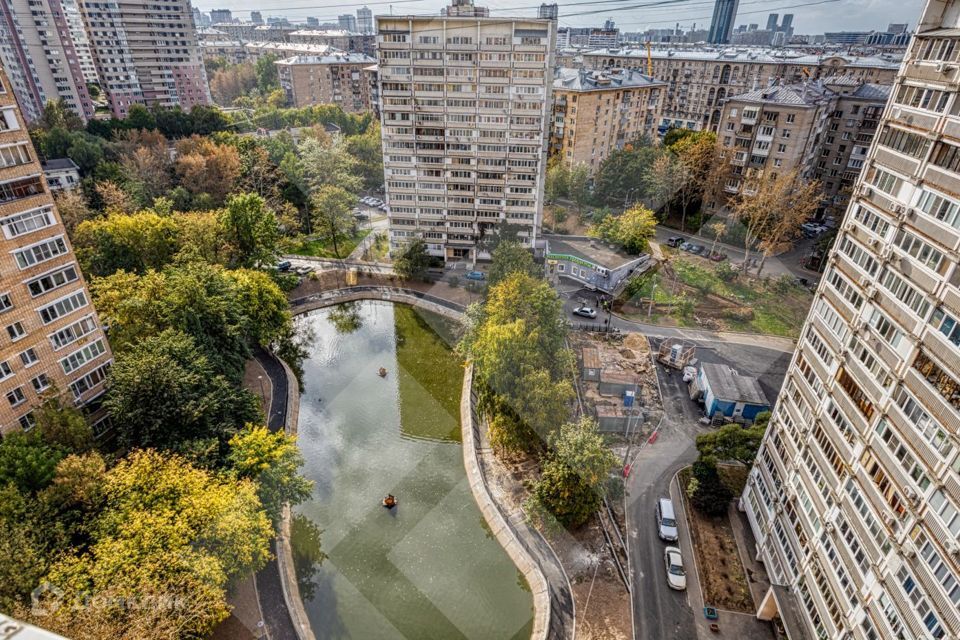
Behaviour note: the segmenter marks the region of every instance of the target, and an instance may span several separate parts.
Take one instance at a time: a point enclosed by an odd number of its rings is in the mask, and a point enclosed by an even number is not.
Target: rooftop
[[[288,66],[299,65],[324,65],[347,64],[360,64],[369,65],[377,63],[375,59],[363,54],[357,53],[345,53],[337,52],[326,55],[299,55],[276,61],[275,64]]]
[[[770,103],[783,105],[802,106],[814,106],[826,99],[837,95],[818,82],[768,87],[753,90],[739,95],[732,96],[727,100],[735,100],[739,102]]]
[[[754,405],[770,406],[756,378],[740,375],[729,366],[711,363],[701,363],[701,369],[709,384],[714,397],[721,401],[742,402]]]
[[[732,47],[728,48],[699,47],[695,48],[655,48],[651,50],[651,57],[659,60],[666,59],[708,61],[753,62],[764,64],[790,64],[815,66],[835,61],[849,67],[862,67],[898,69],[902,60],[902,55],[886,54],[863,56],[835,53],[812,54],[788,49],[779,49],[760,47]],[[582,52],[585,56],[633,57],[646,59],[647,53],[645,49],[616,48],[603,48]]]
[[[330,45],[322,44],[297,43],[279,42],[247,42],[243,45],[249,49],[265,51],[270,52],[274,51],[288,53],[323,56],[340,51]]]
[[[617,90],[627,88],[636,88],[666,85],[664,83],[634,70],[617,70],[605,71],[568,68],[562,67],[555,70],[554,89],[573,91]]]
[[[604,267],[613,270],[621,266],[639,259],[644,256],[633,256],[615,248],[611,248],[599,239],[573,236],[567,236],[545,235],[549,248],[549,253],[570,255]]]
[[[358,33],[345,30],[327,30],[305,29],[294,31],[289,34],[292,37],[296,36],[309,37],[346,37],[362,35]]]
[[[71,158],[54,158],[41,163],[43,171],[62,170],[79,170],[78,166]]]

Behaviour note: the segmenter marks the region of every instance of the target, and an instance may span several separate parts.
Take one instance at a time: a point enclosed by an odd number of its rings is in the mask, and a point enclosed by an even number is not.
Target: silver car
[[[670,546],[665,548],[664,559],[668,586],[674,590],[682,591],[686,589],[686,578],[680,549],[678,547]]]

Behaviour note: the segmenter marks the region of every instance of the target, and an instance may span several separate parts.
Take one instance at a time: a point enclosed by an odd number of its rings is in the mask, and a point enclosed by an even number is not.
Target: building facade
[[[360,33],[366,35],[374,34],[373,21],[373,12],[367,7],[365,6],[357,9],[357,27]]]
[[[57,393],[79,406],[91,409],[97,405],[111,360],[110,348],[91,302],[91,298],[55,206],[22,117],[4,73],[0,72],[0,243],[4,244],[0,257],[0,321],[4,328],[0,338],[0,433],[33,428],[32,411],[46,395]]]
[[[595,171],[611,152],[642,136],[656,140],[661,108],[666,85],[634,70],[601,71],[581,69],[559,68],[555,73],[553,88],[553,113],[550,136],[550,155],[559,157],[570,167],[584,165]]]
[[[728,165],[728,171],[718,186],[723,194],[713,202],[721,205],[726,196],[738,193],[745,178],[754,172],[786,172],[797,170],[802,177],[821,180],[824,196],[824,206],[832,209],[845,206],[853,185],[863,167],[867,152],[877,129],[879,117],[889,96],[890,86],[863,83],[846,75],[802,84],[770,87],[731,97],[724,103],[718,136],[723,161]]]
[[[416,237],[423,237],[431,253],[450,261],[471,261],[488,257],[479,240],[505,222],[521,226],[520,239],[531,248],[539,231],[542,208],[556,21],[543,19],[486,17],[486,11],[463,0],[457,0],[442,16],[377,16],[383,150],[391,245],[395,250]]]
[[[758,553],[774,586],[759,607],[762,618],[780,614],[791,638],[872,640],[960,638],[960,286],[960,97],[957,90],[960,2],[933,0],[928,2],[891,94],[830,257],[741,501],[756,539]]]
[[[339,28],[345,31],[354,33],[358,32],[357,23],[357,18],[352,14],[343,14],[338,17]]]
[[[7,0],[0,4],[0,61],[7,71],[11,88],[16,96],[25,118],[32,122],[39,118],[46,103],[61,99],[68,108],[86,120],[93,116],[94,108],[87,89],[80,58],[71,35],[70,16],[59,0]]]
[[[121,3],[105,3],[98,0],[79,0],[102,89],[106,92],[113,116],[124,118],[133,104],[167,107],[179,106],[188,112],[194,105],[208,105],[212,103],[202,56],[189,0],[172,0],[168,3],[156,4],[143,0],[133,0]]]
[[[280,84],[287,94],[288,104],[299,107],[321,104],[335,104],[347,112],[359,113],[373,110],[373,106],[368,73],[364,71],[376,62],[373,58],[360,54],[339,53],[326,56],[296,56],[276,62]]]
[[[651,50],[653,77],[668,83],[661,121],[661,128],[675,127],[717,130],[723,104],[727,97],[745,93],[755,88],[777,84],[794,84],[816,79],[844,75],[872,84],[892,84],[901,60],[901,56],[889,55],[858,56],[846,55],[814,55],[770,49],[684,48],[671,47]],[[647,73],[647,51],[640,49],[603,50],[583,53],[583,66],[596,69],[631,68]]]

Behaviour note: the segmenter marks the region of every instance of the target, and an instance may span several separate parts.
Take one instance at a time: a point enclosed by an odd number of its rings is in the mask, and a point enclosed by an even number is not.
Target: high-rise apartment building
[[[381,16],[377,17],[380,92],[386,197],[389,206],[391,248],[398,249],[414,237],[423,237],[431,253],[451,262],[489,257],[479,240],[505,222],[521,227],[520,238],[529,247],[535,242],[541,219],[553,62],[552,46],[557,22],[548,19],[488,17],[487,11],[464,0],[455,0],[442,16]]]
[[[212,9],[210,12],[211,22],[214,24],[225,23],[229,23],[233,22],[232,11],[229,9]]]
[[[77,57],[81,72],[86,83],[91,84],[100,83],[96,68],[79,5],[77,0],[61,0],[61,4],[66,20]]]
[[[32,411],[45,394],[58,393],[80,406],[92,407],[104,389],[104,381],[111,359],[110,348],[92,305],[90,295],[74,256],[19,110],[4,73],[0,71],[0,254],[0,369],[0,433],[34,426]]]
[[[373,16],[372,11],[367,7],[365,6],[357,9],[357,24],[360,34],[373,34]]]
[[[46,102],[62,99],[67,106],[85,120],[93,116],[94,108],[88,93],[79,55],[74,45],[69,15],[59,0],[6,0],[0,4],[0,61],[8,72],[11,87],[27,120],[33,121],[40,117]]]
[[[341,29],[348,32],[355,33],[358,31],[357,24],[357,18],[352,14],[343,14],[338,17],[338,23]]]
[[[165,108],[179,106],[188,111],[195,105],[206,105],[212,103],[193,16],[189,0],[173,0],[159,4],[144,0],[132,0],[120,3],[107,3],[96,0],[79,0],[102,89],[106,90],[113,115],[123,118],[133,104],[158,105]]]
[[[725,44],[730,42],[730,40],[738,8],[739,0],[716,0],[709,33],[708,38],[708,42],[715,44]],[[757,25],[751,25],[755,30]]]
[[[960,1],[929,0],[902,65],[824,273],[768,429],[741,499],[773,586],[759,608],[762,618],[779,612],[791,638],[872,640],[960,638],[960,311],[960,98],[956,83],[960,49]]]
[[[278,79],[287,96],[288,104],[295,107],[300,107],[323,104],[336,104],[346,112],[359,113],[373,111],[370,79],[366,69],[376,64],[376,60],[366,55],[354,53],[333,53],[325,56],[295,56],[275,62],[278,72]]]
[[[262,12],[258,11],[251,11],[250,16],[250,21],[254,24],[259,25],[264,23],[262,15]]]

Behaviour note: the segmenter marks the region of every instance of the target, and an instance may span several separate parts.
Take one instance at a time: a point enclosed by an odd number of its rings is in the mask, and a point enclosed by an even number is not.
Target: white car
[[[682,378],[683,382],[688,383],[692,381],[696,378],[697,374],[697,369],[692,366],[685,366],[683,370]]]
[[[665,548],[664,559],[668,585],[670,588],[681,591],[686,590],[686,579],[680,549],[677,547],[669,546]]]
[[[592,319],[596,318],[597,314],[597,311],[591,307],[583,305],[585,306],[580,306],[574,309],[572,313],[580,316]]]

